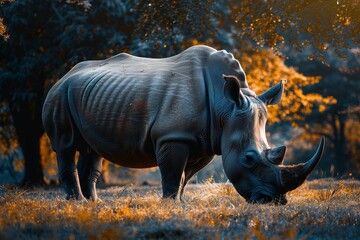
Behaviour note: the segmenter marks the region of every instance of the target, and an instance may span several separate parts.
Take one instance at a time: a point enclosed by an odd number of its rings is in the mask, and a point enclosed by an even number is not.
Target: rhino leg
[[[57,159],[60,178],[60,181],[64,188],[67,195],[66,199],[68,200],[72,199],[81,200],[85,200],[80,187],[79,177],[75,163],[75,150],[73,149],[69,149],[65,150],[58,150],[57,153]]]
[[[189,153],[189,148],[185,143],[181,143],[169,142],[171,143],[166,143],[161,146],[157,152],[157,159],[159,167],[161,174],[162,182],[163,198],[178,198],[179,188],[181,184],[183,178],[185,166],[188,159]]]
[[[213,158],[213,156],[209,156],[211,157],[206,157],[201,159],[194,164],[188,164],[185,169],[184,180],[184,181],[180,188],[180,193],[179,195],[181,200],[183,195],[184,189],[186,185],[193,175],[194,175],[203,168],[210,163]]]
[[[96,191],[96,184],[101,171],[102,165],[102,158],[97,154],[92,151],[84,153],[85,152],[80,152],[80,154],[77,165],[77,169],[79,174],[80,184],[82,192],[85,198],[95,201],[98,200],[97,194]]]

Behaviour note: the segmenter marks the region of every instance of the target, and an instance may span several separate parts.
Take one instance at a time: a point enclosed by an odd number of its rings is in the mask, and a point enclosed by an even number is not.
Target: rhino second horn
[[[295,189],[302,184],[314,169],[322,157],[325,145],[325,139],[326,138],[322,137],[319,145],[316,152],[311,159],[306,162],[307,163],[302,163],[297,165],[289,166],[280,166],[280,171],[281,183],[283,190],[284,193]]]
[[[283,162],[286,150],[286,146],[282,146],[280,147],[275,148],[268,150],[268,151],[266,156],[269,161],[274,164],[279,165]]]

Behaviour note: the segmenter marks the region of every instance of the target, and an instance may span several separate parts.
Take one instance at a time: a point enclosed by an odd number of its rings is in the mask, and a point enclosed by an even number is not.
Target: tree
[[[344,49],[352,48],[353,44],[360,45],[360,39],[357,31],[360,27],[360,11],[358,2],[344,0],[334,1],[327,1],[323,0],[319,1],[310,0],[292,1],[277,1],[273,0],[267,1],[257,0],[259,1],[242,1],[238,5],[234,0],[231,5],[234,9],[238,10],[235,19],[242,30],[241,36],[247,36],[254,40],[259,45],[266,45],[272,48],[276,48],[281,42],[291,46],[296,49],[301,50],[310,45],[313,47],[314,52],[318,52],[320,57],[330,46],[338,52]]]
[[[125,46],[131,26],[126,25],[128,20],[125,15],[125,5],[120,2],[106,1],[95,3],[90,10],[83,5],[73,4],[57,1],[43,1],[39,5],[35,1],[26,0],[3,4],[1,15],[7,27],[7,31],[10,36],[9,39],[0,41],[0,73],[0,101],[9,104],[19,142],[25,161],[25,177],[22,184],[39,185],[44,184],[40,156],[40,139],[43,134],[41,119],[42,106],[46,89],[61,75],[76,63],[82,60],[103,58],[110,55]]]
[[[150,41],[155,41],[160,46],[166,45],[171,46],[185,34],[201,41],[211,38],[216,39],[223,38],[223,42],[236,46],[237,41],[249,40],[259,47],[268,47],[278,52],[283,44],[289,45],[301,52],[306,46],[312,46],[314,51],[307,57],[312,58],[316,57],[322,61],[324,53],[329,49],[334,49],[338,56],[346,57],[341,51],[360,44],[360,37],[358,33],[360,26],[360,5],[359,1],[343,0],[334,1],[316,0],[288,1],[284,0],[247,0],[243,1],[229,0],[213,1],[215,0],[199,1],[186,0],[182,1],[164,1],[160,4],[154,0],[147,1],[137,1],[137,12],[142,13],[137,19],[136,30],[143,39]],[[226,40],[229,36],[233,41]]]
[[[321,104],[317,104],[312,110],[310,114],[306,115],[304,120],[299,123],[305,130],[306,135],[304,137],[305,141],[310,141],[314,136],[325,135],[329,141],[334,157],[333,163],[335,172],[342,176],[347,172],[360,173],[359,159],[360,153],[359,149],[360,131],[360,110],[359,112],[360,100],[357,93],[360,91],[360,62],[359,58],[360,54],[360,49],[351,49],[346,52],[346,60],[338,59],[333,50],[330,50],[324,55],[325,61],[330,64],[326,65],[317,60],[310,61],[298,55],[300,53],[293,52],[288,56],[292,56],[288,61],[289,64],[299,66],[298,71],[308,75],[320,75],[323,80],[312,86],[308,87],[307,91],[317,92],[323,96],[331,96],[336,99],[336,104],[327,105]],[[307,123],[312,122],[312,127]],[[313,51],[310,47],[307,51]]]

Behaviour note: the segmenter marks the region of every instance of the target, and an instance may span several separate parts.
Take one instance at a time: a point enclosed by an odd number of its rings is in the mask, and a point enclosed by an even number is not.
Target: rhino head
[[[247,88],[241,88],[238,80],[233,77],[224,76],[225,81],[224,90],[224,94],[228,103],[231,107],[224,115],[226,116],[223,127],[223,131],[221,139],[221,150],[223,158],[223,164],[225,173],[239,194],[245,198],[247,202],[254,203],[263,203],[274,202],[278,204],[286,204],[286,200],[285,193],[294,189],[302,184],[321,159],[324,148],[324,137],[322,138],[319,146],[316,152],[312,158],[306,162],[298,165],[286,166],[282,165],[286,150],[285,146],[274,148],[270,148],[266,138],[265,127],[268,116],[266,106],[278,103],[281,99],[283,93],[285,80],[274,86],[258,96],[254,92]]]

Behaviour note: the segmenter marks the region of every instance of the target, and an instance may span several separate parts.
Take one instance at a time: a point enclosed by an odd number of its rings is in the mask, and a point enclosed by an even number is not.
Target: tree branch
[[[60,13],[54,4],[55,1],[51,1],[51,6],[59,20],[59,23],[63,28],[64,24],[65,26],[64,21],[65,23],[64,18]]]

